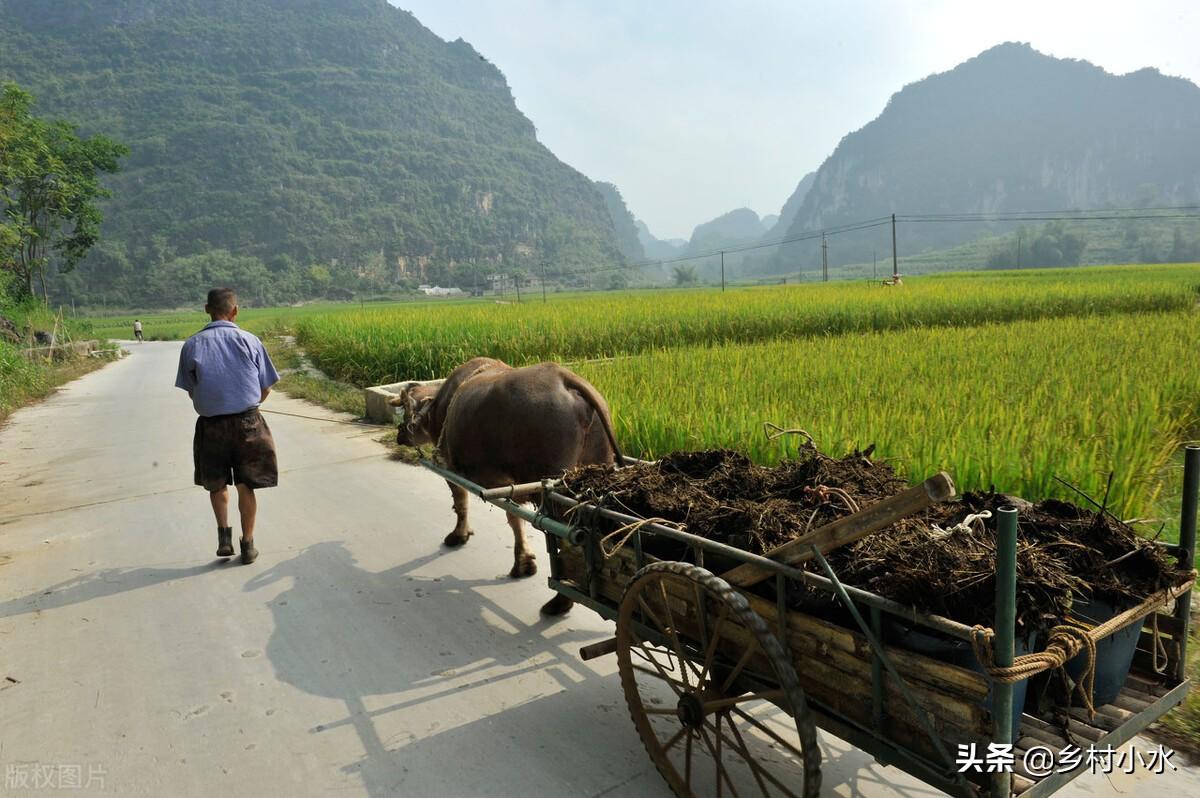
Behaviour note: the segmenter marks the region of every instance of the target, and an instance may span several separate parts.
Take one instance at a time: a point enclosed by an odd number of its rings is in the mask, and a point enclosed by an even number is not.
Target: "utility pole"
[[[1018,231],[1018,238],[1017,261],[1017,268],[1020,269],[1021,268],[1022,242],[1022,233]]]
[[[894,212],[891,215],[892,241],[893,247],[893,282],[898,282],[899,278],[897,253],[896,242],[896,216]]]
[[[514,275],[514,281],[516,292],[516,300],[519,305],[521,301],[520,294],[520,278],[519,274]]]
[[[545,304],[547,300],[546,295],[546,268],[545,257],[541,258],[542,276],[542,285],[543,303]]]
[[[825,233],[822,231],[821,246],[822,272],[823,280],[827,282],[829,278],[828,272],[827,251],[827,243]]]
[[[873,248],[873,280],[877,279],[877,252]]]
[[[722,250],[720,253],[721,283],[721,289],[723,293],[725,290],[725,252]]]

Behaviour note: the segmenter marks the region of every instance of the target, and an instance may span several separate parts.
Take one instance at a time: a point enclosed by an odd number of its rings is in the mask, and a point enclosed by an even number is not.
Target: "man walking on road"
[[[184,343],[181,353],[175,386],[187,391],[198,414],[193,445],[195,483],[209,491],[211,504],[218,526],[218,557],[233,556],[232,529],[228,523],[228,484],[236,485],[242,532],[240,543],[241,561],[247,565],[257,559],[254,537],[257,504],[254,489],[276,486],[278,480],[275,447],[271,432],[258,409],[279,377],[260,339],[233,323],[238,313],[237,294],[229,287],[210,290],[205,308],[212,321]]]

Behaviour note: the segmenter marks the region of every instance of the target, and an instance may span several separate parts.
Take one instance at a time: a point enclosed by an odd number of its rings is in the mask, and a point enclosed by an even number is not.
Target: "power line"
[[[982,217],[1000,214],[1009,216],[1028,215],[1094,214],[1112,214],[1132,212],[1141,213],[1148,213],[1193,210],[1200,210],[1200,205],[1179,205],[1175,206],[1162,206],[1155,208],[1140,207],[1136,208],[1067,209],[1052,209],[1020,211],[925,213],[918,213],[898,215],[898,218],[914,219],[919,218],[962,217],[971,216]]]
[[[650,266],[662,266],[791,244],[903,223],[967,223],[1012,222],[1158,220],[1200,219],[1200,205],[1180,205],[1152,209],[1140,208],[1122,208],[1095,210],[1077,209],[1042,211],[971,212],[936,214],[899,214],[871,218],[820,229],[813,229],[791,236],[698,253],[681,255],[664,259],[648,259],[631,263],[594,268],[545,273],[543,278],[564,278],[638,269]]]
[[[1001,222],[1080,221],[1168,220],[1177,219],[1200,219],[1200,213],[1185,214],[1144,215],[1076,216],[1019,216],[997,215],[985,217],[955,217],[931,218],[897,217],[898,222],[913,223],[976,223]]]

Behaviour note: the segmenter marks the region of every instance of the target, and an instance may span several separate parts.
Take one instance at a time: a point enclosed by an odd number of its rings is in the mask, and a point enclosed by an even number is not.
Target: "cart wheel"
[[[813,722],[795,672],[782,646],[741,594],[706,569],[680,562],[655,562],[638,571],[630,581],[621,602],[617,624],[617,655],[621,682],[632,719],[653,762],[677,796],[785,796],[815,798],[820,787],[820,755]]]

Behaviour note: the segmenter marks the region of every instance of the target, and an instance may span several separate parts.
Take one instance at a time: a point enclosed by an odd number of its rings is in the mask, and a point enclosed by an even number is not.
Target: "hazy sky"
[[[1002,41],[1026,41],[1049,55],[1088,60],[1118,74],[1149,66],[1200,82],[1200,1],[1152,0],[1113,2],[930,0],[844,0],[837,2],[754,0],[388,0],[413,12],[421,22],[444,39],[464,38],[505,73],[519,107],[537,126],[539,139],[561,159],[594,179],[615,182],[631,210],[660,238],[689,237],[695,225],[742,205],[764,214],[777,213],[802,175],[818,167],[843,136],[870,121],[901,86],[947,69]]]

